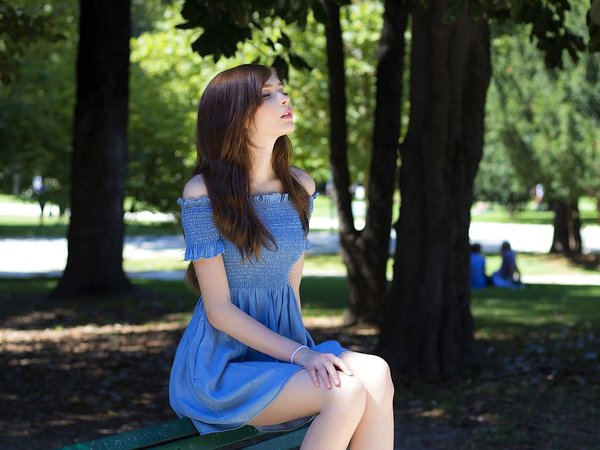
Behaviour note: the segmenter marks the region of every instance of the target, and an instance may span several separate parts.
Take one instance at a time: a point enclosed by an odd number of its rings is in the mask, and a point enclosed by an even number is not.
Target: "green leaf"
[[[278,42],[282,45],[287,48],[290,48],[292,44],[291,41],[291,40],[288,35],[283,32],[282,31],[281,36],[278,40]]]
[[[305,59],[298,55],[290,52],[289,55],[289,59],[291,64],[295,69],[302,70],[312,70],[312,67],[307,63]]]
[[[277,56],[274,60],[271,66],[276,69],[277,73],[279,77],[282,81],[286,81],[289,77],[289,68],[288,64],[285,60],[285,59],[280,56]]]

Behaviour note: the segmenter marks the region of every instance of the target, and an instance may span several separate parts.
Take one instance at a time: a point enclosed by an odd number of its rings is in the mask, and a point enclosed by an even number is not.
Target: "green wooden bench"
[[[105,437],[90,441],[66,446],[58,450],[127,450],[150,449],[165,449],[174,450],[178,449],[201,450],[218,449],[289,450],[299,448],[309,424],[291,431],[282,433],[264,433],[250,426],[246,426],[236,430],[209,434],[201,436],[189,419],[178,419],[150,427]]]

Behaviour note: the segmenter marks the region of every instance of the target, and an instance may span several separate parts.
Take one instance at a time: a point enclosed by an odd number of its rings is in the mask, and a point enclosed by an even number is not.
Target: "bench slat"
[[[197,430],[189,419],[177,419],[172,421],[162,423],[154,426],[97,439],[86,442],[74,444],[64,447],[58,450],[138,450],[146,448],[150,446],[181,439],[198,434]]]
[[[168,450],[210,450],[230,448],[235,444],[240,445],[249,440],[253,442],[262,436],[268,439],[268,433],[264,433],[251,426],[245,426],[235,430],[202,435],[197,434],[193,436],[150,447],[153,449]]]
[[[300,445],[308,427],[307,425],[287,433],[268,433],[262,432],[251,426],[247,426],[234,430],[216,433],[212,433],[201,436],[189,419],[178,419],[142,429],[104,437],[86,442],[69,445],[57,450],[140,450],[144,449],[177,450],[211,450],[231,448],[245,448],[257,450],[280,450],[297,449]]]

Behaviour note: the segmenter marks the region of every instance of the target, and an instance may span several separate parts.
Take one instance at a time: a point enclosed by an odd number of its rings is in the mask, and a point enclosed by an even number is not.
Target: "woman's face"
[[[277,77],[272,75],[263,86],[262,91],[262,102],[256,111],[254,116],[253,123],[250,127],[251,136],[259,138],[264,137],[279,137],[291,133],[295,129],[293,118],[291,103],[290,99],[283,90],[283,85]]]

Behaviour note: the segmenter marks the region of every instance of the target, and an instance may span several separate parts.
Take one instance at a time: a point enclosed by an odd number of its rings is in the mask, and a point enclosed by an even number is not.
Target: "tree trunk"
[[[348,271],[349,305],[346,316],[346,323],[359,322],[378,323],[383,313],[383,300],[387,289],[386,268],[388,257],[392,215],[393,195],[396,177],[400,128],[404,50],[404,32],[406,28],[408,10],[405,3],[392,0],[386,0],[382,36],[378,49],[377,90],[372,158],[369,178],[367,218],[365,228],[360,232],[355,229],[351,206],[352,199],[349,190],[350,181],[347,160],[347,135],[343,45],[339,17],[339,6],[331,2],[326,2],[329,19],[326,29],[329,78],[331,122],[331,163],[334,183],[337,196],[336,203],[340,220],[340,239],[342,256]]]
[[[127,155],[128,84],[129,70],[130,0],[82,0],[80,7],[80,32],[77,67],[77,92],[75,112],[72,169],[71,217],[68,235],[68,259],[64,273],[52,297],[62,297],[90,293],[116,293],[130,290],[131,286],[122,269],[122,251],[124,235],[123,208]]]
[[[474,180],[483,149],[485,99],[491,73],[488,25],[482,20],[474,22],[463,12],[455,23],[447,24],[443,22],[444,0],[432,0],[426,10],[420,2],[414,2],[410,88],[411,108],[409,129],[401,150],[400,188],[402,201],[399,220],[396,225],[397,239],[393,280],[378,349],[397,373],[432,378],[450,376],[465,368],[472,366],[475,361],[473,321],[470,309],[469,272],[469,229]]]
[[[550,253],[558,253],[568,255],[579,255],[582,253],[581,224],[578,207],[578,200],[567,202],[554,200],[556,201],[551,202],[554,213],[554,229],[553,240]]]

